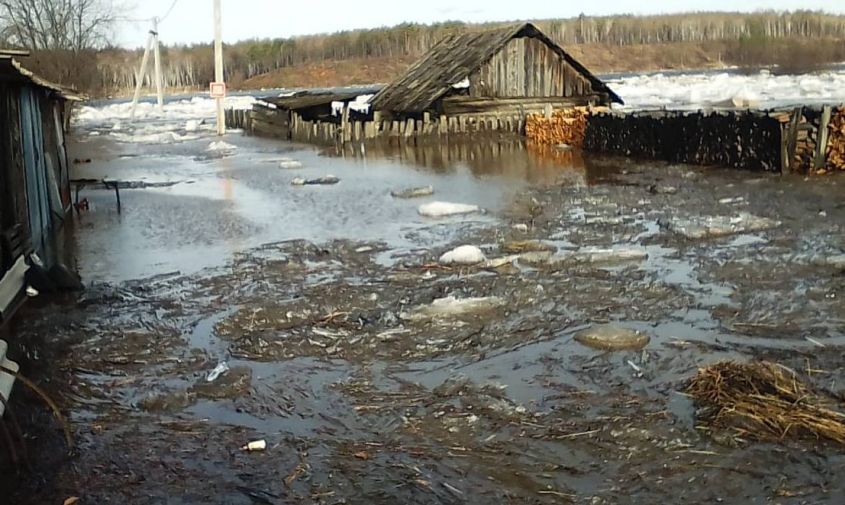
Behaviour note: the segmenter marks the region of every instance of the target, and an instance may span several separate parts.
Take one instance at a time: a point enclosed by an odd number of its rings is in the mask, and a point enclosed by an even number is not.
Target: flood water
[[[79,119],[71,157],[92,161],[75,165],[75,177],[149,183],[154,187],[121,190],[122,213],[110,191],[87,188],[79,194],[91,203],[67,232],[88,290],[77,296],[31,303],[12,332],[31,372],[40,372],[72,422],[77,456],[65,459],[56,423],[34,414],[33,454],[47,479],[27,479],[12,503],[54,503],[77,495],[86,503],[176,504],[395,503],[839,503],[844,494],[842,447],[821,439],[759,440],[703,427],[684,386],[698,368],[725,359],[769,359],[791,368],[831,398],[843,398],[845,208],[842,182],[833,177],[805,178],[652,163],[526,146],[513,138],[455,141],[433,145],[324,149],[232,133],[218,140],[207,125],[190,125],[184,116],[147,114],[134,124],[106,111]],[[574,340],[577,333],[608,323],[649,337],[643,348],[616,351],[598,350]],[[480,206],[485,212],[437,219],[420,215],[419,206],[436,200]],[[478,245],[492,264],[440,265],[440,254],[464,244]],[[413,199],[393,198],[390,190],[432,185],[435,195]],[[290,185],[294,178],[316,178],[332,174],[341,180],[335,185]],[[552,249],[550,256],[509,253],[524,247]],[[267,450],[251,453],[240,448],[264,439]],[[23,412],[42,412],[34,401]]]

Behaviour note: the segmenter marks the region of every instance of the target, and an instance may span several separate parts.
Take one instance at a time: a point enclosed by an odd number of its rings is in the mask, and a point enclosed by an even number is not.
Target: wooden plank
[[[343,134],[342,143],[350,142],[352,134],[349,123],[349,104],[344,104],[341,115],[341,126]]]
[[[412,118],[408,118],[405,126],[404,133],[405,138],[409,138],[413,136],[414,134],[414,129],[415,123],[413,119]]]
[[[480,113],[495,113],[508,115],[517,113],[523,110],[544,111],[546,104],[550,104],[555,108],[565,108],[579,106],[586,106],[595,96],[590,95],[569,98],[557,97],[481,98],[469,97],[450,97],[442,101],[444,113],[450,116],[454,115]]]
[[[827,162],[826,157],[826,153],[829,135],[829,129],[828,127],[831,119],[832,107],[828,105],[823,107],[817,138],[818,138],[814,160],[814,169],[817,170],[824,169]]]
[[[794,108],[790,119],[787,144],[787,162],[788,164],[787,171],[791,170],[793,163],[797,145],[800,121],[803,115],[803,106]]]

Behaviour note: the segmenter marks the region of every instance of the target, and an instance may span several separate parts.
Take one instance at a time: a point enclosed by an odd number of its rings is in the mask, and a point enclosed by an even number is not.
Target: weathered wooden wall
[[[400,142],[415,141],[423,139],[436,139],[446,135],[521,135],[525,125],[525,115],[516,112],[489,114],[465,114],[435,117],[425,112],[421,119],[394,120],[375,113],[371,119],[355,120],[350,117],[347,109],[336,122],[303,119],[298,113],[282,109],[273,109],[257,106],[244,118],[240,118],[236,111],[226,111],[227,124],[231,127],[241,127],[252,134],[274,138],[326,145],[375,140],[379,139]]]
[[[569,97],[594,94],[591,83],[541,40],[535,38],[523,37],[512,40],[486,64],[470,76],[469,95],[475,97]]]
[[[776,117],[764,113],[742,112],[716,112],[712,113],[692,112],[654,112],[650,113],[603,113],[591,115],[588,120],[584,146],[586,150],[681,163],[730,167],[753,170],[782,171],[782,130],[780,121]]]

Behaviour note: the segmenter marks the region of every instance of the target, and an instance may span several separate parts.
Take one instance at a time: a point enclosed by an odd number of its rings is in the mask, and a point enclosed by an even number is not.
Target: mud
[[[59,503],[69,496],[81,496],[82,503],[181,504],[318,503],[839,503],[845,493],[843,448],[823,441],[751,442],[730,433],[710,433],[697,427],[694,404],[680,391],[698,367],[723,359],[769,359],[797,370],[817,388],[844,400],[845,276],[835,257],[843,254],[845,218],[842,183],[836,178],[805,179],[600,158],[558,166],[561,177],[548,177],[548,156],[522,150],[504,158],[542,166],[545,176],[511,184],[481,172],[461,173],[462,159],[450,159],[444,176],[403,152],[388,163],[396,173],[382,180],[354,172],[386,161],[382,152],[354,158],[307,158],[303,166],[342,174],[342,183],[330,188],[299,188],[292,194],[284,171],[263,184],[289,195],[315,190],[279,231],[249,212],[231,214],[244,236],[243,246],[192,271],[174,272],[167,253],[151,256],[138,281],[91,267],[89,288],[81,297],[28,306],[10,335],[29,373],[47,384],[71,419],[78,445],[74,458],[58,457],[57,428],[26,393],[19,396],[36,473],[4,479],[12,503]],[[415,215],[419,199],[401,203],[392,212],[351,212],[363,186],[383,204],[394,187],[430,184],[441,198],[483,206],[489,214],[431,221]],[[744,213],[775,221],[780,225],[732,230],[731,235],[690,238],[660,225]],[[651,337],[642,349],[607,352],[576,343],[575,334],[608,322]],[[440,265],[440,255],[465,243],[480,246],[488,260],[475,265]],[[202,226],[216,215],[205,211],[182,224],[194,256],[202,248]],[[357,229],[344,229],[331,215],[296,223],[301,216],[322,213],[334,201]],[[473,309],[431,314],[444,299],[470,300]],[[520,169],[473,157],[473,166],[490,163],[490,173]],[[265,452],[241,452],[244,443],[266,439]],[[209,383],[207,374],[223,361],[230,370]],[[261,181],[260,174],[241,170],[239,180]],[[187,194],[166,194],[183,209]],[[457,176],[471,192],[449,189]],[[121,249],[140,244],[133,231]],[[111,231],[136,227],[135,216]],[[80,247],[82,265],[91,265],[90,253]],[[136,206],[159,200],[138,194]],[[101,224],[96,213],[79,221]]]

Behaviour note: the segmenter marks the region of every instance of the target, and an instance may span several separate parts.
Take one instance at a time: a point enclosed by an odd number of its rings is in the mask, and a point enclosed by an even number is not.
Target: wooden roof
[[[263,101],[273,104],[282,109],[296,110],[330,104],[335,101],[340,101],[344,102],[353,100],[360,95],[366,95],[373,94],[382,89],[382,86],[361,86],[363,87],[345,88],[338,88],[322,90],[306,90],[295,92],[287,96],[262,98]]]
[[[52,82],[45,79],[21,66],[10,54],[0,54],[0,81],[4,81],[31,84],[51,91],[61,98],[70,101],[82,101],[86,99],[86,96],[76,91]]]
[[[544,42],[562,58],[590,81],[595,91],[607,93],[612,101],[623,104],[622,99],[578,62],[531,23],[525,23],[492,30],[462,33],[449,36],[437,44],[424,56],[410,67],[406,73],[379,92],[370,102],[375,110],[381,110],[397,112],[420,112],[428,108],[451,89],[453,85],[461,81],[477,70],[499,52],[512,39],[522,37],[536,38]]]

